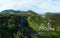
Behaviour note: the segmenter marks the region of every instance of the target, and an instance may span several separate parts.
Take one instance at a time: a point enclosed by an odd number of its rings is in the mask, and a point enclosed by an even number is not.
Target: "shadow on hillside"
[[[27,17],[23,16],[15,16],[17,17],[13,16],[9,16],[11,17],[0,17],[0,38],[13,38],[18,37],[16,38],[20,37],[18,38],[24,38],[26,36],[28,38],[32,38],[33,34],[34,36],[35,31],[31,28],[30,29],[29,25],[27,21]],[[19,34],[20,32],[20,36]],[[19,33],[18,34],[18,32],[19,32]]]

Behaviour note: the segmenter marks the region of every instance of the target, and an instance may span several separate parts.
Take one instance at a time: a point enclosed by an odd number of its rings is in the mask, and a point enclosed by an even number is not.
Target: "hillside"
[[[46,38],[44,37],[49,38],[53,38],[58,37],[56,38],[60,37],[60,34],[59,36],[60,33],[59,34],[60,29],[60,14],[49,13],[43,14],[45,15],[40,15],[31,10],[25,11],[21,11],[9,10],[5,10],[1,12],[0,13],[0,33],[1,37],[0,38]]]

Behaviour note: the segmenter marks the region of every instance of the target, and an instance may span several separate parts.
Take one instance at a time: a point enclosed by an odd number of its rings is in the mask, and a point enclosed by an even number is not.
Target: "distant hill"
[[[9,10],[4,10],[2,11],[1,12],[1,13],[8,14],[20,13],[21,11]]]
[[[16,12],[16,14],[20,13],[24,14],[22,13],[27,14],[38,14],[36,13],[35,12],[31,10],[25,11],[18,11],[10,9],[11,10],[4,10],[0,12],[1,13],[2,13],[6,14],[4,13],[9,14],[15,14]]]

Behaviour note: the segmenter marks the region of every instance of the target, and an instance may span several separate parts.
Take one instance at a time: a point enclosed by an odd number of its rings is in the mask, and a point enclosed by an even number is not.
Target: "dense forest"
[[[22,11],[8,10],[3,10],[5,11],[1,11],[0,14],[0,38],[60,38],[60,13],[52,13],[48,12],[45,14],[40,15],[31,10],[27,11]]]

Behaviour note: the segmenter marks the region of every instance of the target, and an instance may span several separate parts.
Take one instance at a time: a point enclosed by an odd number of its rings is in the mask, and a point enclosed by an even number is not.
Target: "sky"
[[[43,14],[47,12],[56,12],[56,13],[60,12],[60,0],[0,0],[0,11],[8,9],[20,10],[23,11],[32,10],[39,14]]]

